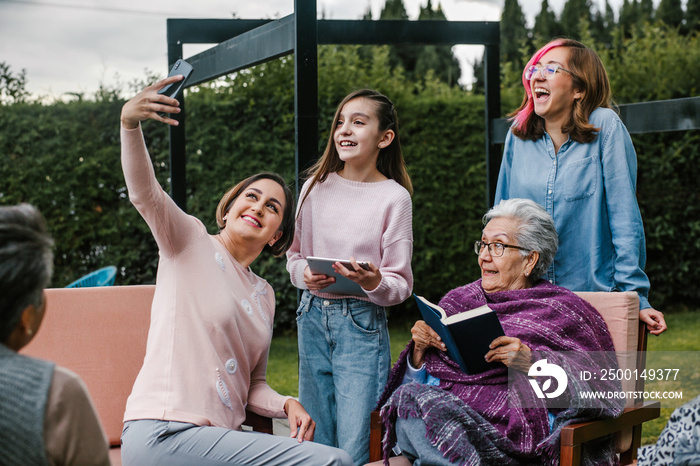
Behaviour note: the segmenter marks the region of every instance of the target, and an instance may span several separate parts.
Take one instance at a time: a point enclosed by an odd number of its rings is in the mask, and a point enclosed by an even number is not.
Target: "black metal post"
[[[299,174],[312,165],[318,154],[318,87],[317,52],[319,43],[356,44],[486,44],[485,62],[486,100],[485,114],[487,165],[486,202],[490,206],[493,201],[501,155],[496,141],[501,128],[497,119],[500,115],[499,40],[499,24],[487,22],[412,21],[318,20],[315,0],[295,0],[295,14],[276,20],[256,20],[168,19],[168,47],[170,64],[182,56],[182,43],[219,43],[214,47],[187,59],[195,68],[187,87],[291,53],[295,53],[295,162],[297,193],[300,189]],[[180,118],[183,124],[171,131],[171,170],[173,199],[184,209],[186,200],[184,115],[183,111]]]
[[[495,44],[486,45],[484,58],[485,62],[484,67],[485,89],[485,129],[486,151],[487,156],[486,161],[486,197],[487,209],[494,205],[495,192],[502,155],[500,147],[493,141],[494,133],[494,120],[500,117],[501,106],[500,95],[499,46],[497,41]]]
[[[311,166],[317,157],[318,149],[318,78],[317,56],[318,41],[316,16],[317,12],[316,0],[295,0],[295,45],[294,49],[295,71],[295,133],[296,145],[295,156],[296,190],[298,195],[301,188],[299,176],[305,170]]]
[[[185,145],[186,141],[185,136],[185,101],[183,93],[179,99],[181,111],[179,114],[169,115],[174,119],[178,121],[179,126],[169,126],[169,155],[171,186],[170,194],[177,205],[184,211],[186,211],[186,156]],[[177,60],[182,57],[182,41],[176,40],[172,42],[168,41],[168,71]]]

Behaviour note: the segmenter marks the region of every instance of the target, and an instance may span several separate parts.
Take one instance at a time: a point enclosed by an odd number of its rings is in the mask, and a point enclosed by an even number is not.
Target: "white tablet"
[[[332,266],[334,263],[339,262],[349,269],[353,270],[352,263],[348,260],[342,260],[310,256],[306,258],[310,269],[315,274],[322,274],[336,278],[336,282],[320,290],[325,293],[333,293],[343,295],[362,296],[366,296],[366,294],[359,284],[335,272]],[[369,270],[369,263],[361,261],[355,261],[364,269]]]

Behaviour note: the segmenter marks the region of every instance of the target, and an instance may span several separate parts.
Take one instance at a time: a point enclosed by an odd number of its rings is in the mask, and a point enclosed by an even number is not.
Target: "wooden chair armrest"
[[[377,409],[371,412],[370,423],[370,443],[369,462],[378,461],[382,459],[382,444],[381,444],[383,432],[383,425],[381,419],[380,413]]]
[[[246,418],[243,425],[253,428],[253,431],[270,434],[273,434],[273,423],[272,418],[266,417],[248,410],[246,410]]]
[[[614,433],[623,429],[638,426],[647,421],[658,418],[660,414],[660,401],[638,403],[625,409],[619,417],[611,419],[606,419],[573,424],[563,427],[561,434],[561,464],[577,464],[580,459],[581,445],[586,442]],[[383,425],[378,411],[372,411],[370,421],[370,455],[369,462],[382,460],[382,452],[381,443],[383,432]]]
[[[562,428],[561,437],[561,465],[579,465],[581,453],[581,445],[586,442],[629,428],[641,427],[642,423],[660,417],[660,402],[655,400],[650,402],[641,402],[625,409],[619,417],[610,419],[604,419],[568,425]],[[633,446],[633,455],[639,445]]]
[[[561,437],[561,441],[562,445],[574,445],[584,443],[621,430],[625,428],[629,428],[660,416],[660,401],[638,403],[625,409],[619,417],[615,418],[598,420],[568,425],[562,428]]]

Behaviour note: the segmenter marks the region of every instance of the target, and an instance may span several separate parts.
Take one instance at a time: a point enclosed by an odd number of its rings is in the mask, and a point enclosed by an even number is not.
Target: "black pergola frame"
[[[505,118],[500,118],[500,71],[499,54],[500,26],[498,22],[414,21],[317,20],[316,0],[295,0],[295,13],[277,20],[259,19],[167,19],[168,62],[170,66],[183,55],[183,44],[219,44],[187,59],[195,68],[187,87],[199,84],[286,55],[295,54],[295,164],[297,193],[300,187],[299,174],[313,163],[318,151],[318,109],[317,48],[318,44],[395,45],[444,45],[473,44],[484,45],[486,184],[486,208],[493,205],[502,151],[509,124]],[[700,129],[700,96],[677,99],[620,105],[618,111],[630,134],[694,130]],[[171,195],[178,205],[186,211],[185,102],[181,99],[182,113],[172,116],[180,121],[180,126],[170,128],[170,157]]]
[[[210,43],[218,45],[186,59],[195,68],[186,86],[193,86],[289,54],[295,54],[295,165],[297,193],[300,188],[299,175],[314,162],[318,154],[318,98],[317,49],[319,44],[392,45],[446,45],[469,44],[484,45],[485,110],[487,183],[485,202],[490,206],[493,202],[501,155],[500,147],[492,141],[493,127],[500,115],[500,91],[499,54],[500,26],[498,22],[412,21],[390,20],[317,20],[316,0],[295,0],[294,14],[275,20],[235,19],[167,19],[168,66],[183,56],[183,44]],[[180,122],[180,126],[170,127],[170,156],[171,196],[182,209],[186,211],[186,198],[185,101],[181,99],[181,112],[173,117]]]

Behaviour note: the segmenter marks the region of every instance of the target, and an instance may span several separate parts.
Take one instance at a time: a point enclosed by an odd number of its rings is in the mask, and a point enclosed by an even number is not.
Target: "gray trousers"
[[[343,450],[307,441],[300,443],[294,438],[251,432],[242,432],[219,427],[205,426],[170,421],[150,420],[126,421],[122,435],[122,461],[125,466],[154,465],[182,466],[247,465],[298,465],[321,466],[352,466],[353,462],[350,456]]]

